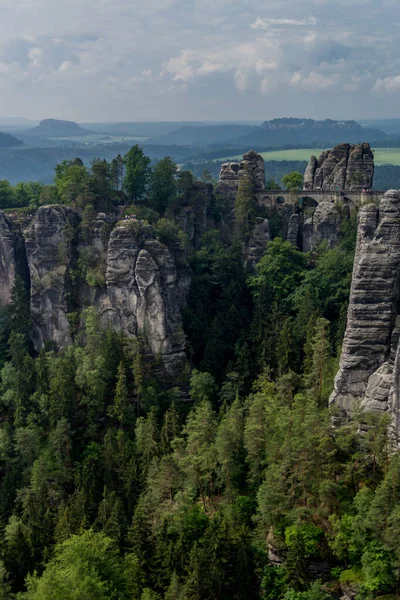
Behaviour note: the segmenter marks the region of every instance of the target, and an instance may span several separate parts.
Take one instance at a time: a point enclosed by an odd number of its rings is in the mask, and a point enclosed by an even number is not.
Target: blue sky
[[[0,0],[0,117],[17,115],[35,119],[50,117],[82,121],[123,120],[230,120],[267,119],[282,116],[347,118],[400,117],[400,3],[396,0],[270,0],[263,2],[247,0],[67,0]]]

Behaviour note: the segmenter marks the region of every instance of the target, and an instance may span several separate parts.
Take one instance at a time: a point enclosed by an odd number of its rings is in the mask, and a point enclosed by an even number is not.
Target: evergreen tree
[[[139,200],[144,196],[151,173],[150,165],[151,161],[149,157],[146,156],[141,148],[137,145],[134,145],[124,157],[125,175],[123,183],[123,187],[128,199],[132,202]]]
[[[172,205],[177,193],[177,180],[176,182],[177,167],[170,157],[165,157],[156,164],[153,170],[151,178],[151,183],[150,204],[152,208],[160,214],[164,214],[166,208]]]
[[[239,226],[242,238],[246,240],[249,236],[254,219],[255,218],[256,204],[253,191],[253,181],[250,172],[245,171],[240,180],[239,179],[238,190],[236,197],[234,210],[236,221]]]

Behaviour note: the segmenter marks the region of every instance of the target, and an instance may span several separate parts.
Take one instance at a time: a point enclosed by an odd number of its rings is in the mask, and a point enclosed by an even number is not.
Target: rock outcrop
[[[251,174],[253,181],[253,187],[255,196],[265,192],[265,172],[264,161],[261,155],[254,151],[250,151],[245,154],[240,162],[232,162],[222,164],[220,172],[219,181],[216,190],[217,193],[222,195],[234,202],[238,187],[239,181],[246,171]]]
[[[63,347],[71,343],[70,331],[67,316],[69,311],[68,300],[69,287],[68,283],[69,271],[74,250],[74,243],[76,228],[79,222],[78,214],[70,208],[57,205],[39,208],[26,236],[26,250],[31,282],[31,313],[35,326],[35,345],[37,349],[41,349],[46,341],[53,341],[57,347]]]
[[[266,219],[258,219],[253,227],[250,239],[247,247],[246,258],[246,263],[249,270],[253,270],[255,266],[259,261],[263,255],[266,246],[270,239],[270,234],[269,221]]]
[[[296,212],[290,216],[288,227],[287,238],[287,240],[294,246],[298,246],[299,229],[300,221],[299,216]]]
[[[372,188],[373,177],[374,173],[374,160],[372,151],[368,143],[354,145],[346,144],[341,144],[329,151],[322,152],[319,158],[312,156],[305,172],[304,181],[304,191],[314,190],[333,191],[354,191]]]
[[[335,380],[334,391],[331,397],[331,404],[337,407],[342,416],[351,416],[358,406],[368,411],[391,412],[394,420],[398,420],[400,357],[399,344],[400,320],[400,191],[391,190],[384,195],[379,206],[367,205],[360,209],[356,251],[348,313],[348,322],[343,344],[339,371]]]
[[[94,306],[103,324],[122,331],[129,336],[141,336],[146,354],[159,359],[168,375],[179,374],[185,361],[185,340],[180,309],[184,305],[190,283],[189,269],[182,267],[178,273],[174,257],[168,248],[154,238],[150,229],[138,221],[123,221],[111,231],[111,224],[105,215],[100,215],[86,228],[80,227],[80,216],[74,209],[63,206],[54,205],[39,208],[23,240],[22,233],[16,230],[11,222],[0,213],[0,280],[3,284],[1,301],[4,305],[10,302],[12,286],[21,263],[20,250],[26,251],[25,261],[29,268],[31,313],[34,324],[34,344],[39,351],[48,341],[60,349],[72,343],[69,313],[82,312],[87,306]]]
[[[179,281],[175,262],[168,249],[152,237],[147,229],[136,223],[134,229],[128,224],[117,227],[112,231],[108,245],[107,254],[106,289],[98,296],[95,305],[101,316],[103,323],[125,333],[129,336],[143,335],[149,353],[162,359],[167,371],[171,374],[185,361],[185,341],[180,310],[186,291],[186,286],[189,281],[185,273],[182,281]]]
[[[313,215],[304,222],[302,230],[302,251],[307,252],[316,249],[325,239],[330,247],[336,246],[340,240],[341,232],[341,225],[342,217],[341,210],[334,203],[324,202],[317,206]]]
[[[0,306],[4,306],[10,303],[15,282],[17,275],[25,281],[29,288],[29,275],[26,262],[25,247],[24,240],[11,220],[7,218],[4,214],[0,212]]]

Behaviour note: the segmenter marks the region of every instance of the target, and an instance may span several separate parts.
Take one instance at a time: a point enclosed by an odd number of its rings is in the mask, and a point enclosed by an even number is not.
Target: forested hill
[[[0,599],[5,600],[312,600],[396,598],[399,582],[400,456],[394,451],[388,413],[354,413],[351,420],[333,420],[328,408],[344,334],[356,243],[357,215],[345,202],[275,206],[254,201],[265,192],[263,158],[251,151],[213,188],[208,172],[199,181],[165,157],[152,168],[150,160],[137,145],[123,157],[94,161],[88,169],[79,158],[58,164],[53,186],[25,188],[31,202],[27,210],[0,212]],[[383,202],[396,232],[400,222],[399,198],[392,196]],[[388,226],[375,249],[389,243],[381,261],[397,251]],[[297,236],[292,235],[295,222],[302,224]],[[384,283],[377,272],[378,294]],[[288,185],[302,178],[292,173]],[[358,236],[366,246],[370,237]]]
[[[23,144],[23,142],[12,135],[7,133],[4,133],[0,132],[0,148],[10,148],[19,146]]]

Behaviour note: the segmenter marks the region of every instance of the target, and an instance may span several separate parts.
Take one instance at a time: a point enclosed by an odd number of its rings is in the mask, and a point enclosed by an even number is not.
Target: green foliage
[[[33,575],[27,579],[27,593],[23,596],[30,600],[41,600],[45,598],[52,598],[56,600],[94,599],[98,600],[115,599],[122,600],[127,597],[126,592],[126,580],[121,559],[113,542],[103,534],[88,531],[78,536],[73,536],[68,540],[58,546],[55,551],[55,556],[46,566],[42,576]]]
[[[145,192],[151,174],[150,165],[150,158],[146,156],[141,148],[137,145],[134,145],[124,157],[125,175],[123,182],[123,188],[129,200],[133,202],[141,199]]]
[[[60,201],[65,204],[70,204],[76,201],[78,196],[86,194],[89,190],[89,175],[88,171],[79,158],[73,161],[66,160],[56,166],[55,173],[55,183]]]
[[[151,176],[151,191],[149,200],[151,208],[163,215],[167,207],[172,205],[177,193],[177,183],[176,178],[177,170],[177,166],[170,157],[165,157],[158,162],[154,167]]]
[[[282,177],[282,182],[288,191],[289,190],[300,190],[303,184],[303,176],[301,173],[297,172],[290,172]]]
[[[239,181],[234,210],[236,221],[239,225],[242,237],[246,239],[249,235],[256,213],[256,202],[253,191],[253,181],[250,173],[246,171]]]
[[[0,598],[126,599],[145,600],[327,600],[351,590],[362,600],[396,592],[399,585],[400,559],[400,455],[391,448],[388,417],[355,413],[352,421],[333,429],[327,403],[338,361],[338,348],[342,340],[354,250],[354,222],[350,223],[338,248],[323,246],[307,256],[277,236],[269,242],[255,273],[250,276],[244,269],[242,244],[234,244],[217,231],[207,231],[191,245],[180,228],[183,207],[194,212],[202,227],[211,214],[227,215],[226,206],[208,206],[200,183],[165,159],[156,172],[154,192],[162,218],[144,204],[129,207],[139,219],[121,222],[143,241],[152,229],[159,240],[174,251],[183,283],[188,262],[192,275],[184,321],[190,367],[177,378],[163,371],[161,361],[154,360],[145,341],[102,328],[94,308],[68,314],[75,340],[68,348],[36,352],[32,346],[32,324],[28,291],[17,277],[10,305],[0,310]],[[74,265],[74,252],[61,248],[73,267],[73,275],[94,286],[102,285],[105,266],[99,251],[87,251],[97,209],[127,200],[121,190],[123,167],[121,157],[112,164],[96,160],[88,170],[78,160],[58,166],[59,185],[70,193],[83,171],[85,184],[74,201],[82,210],[80,260]],[[147,158],[136,147],[125,164],[135,186],[143,174],[141,192],[134,186],[131,197],[143,200],[149,186]],[[249,232],[252,221],[252,203],[242,205],[243,227]],[[332,570],[330,581],[314,581],[320,564]],[[20,200],[27,201],[27,188],[19,187]],[[112,225],[101,234],[107,242]],[[140,221],[151,216],[152,227]]]

